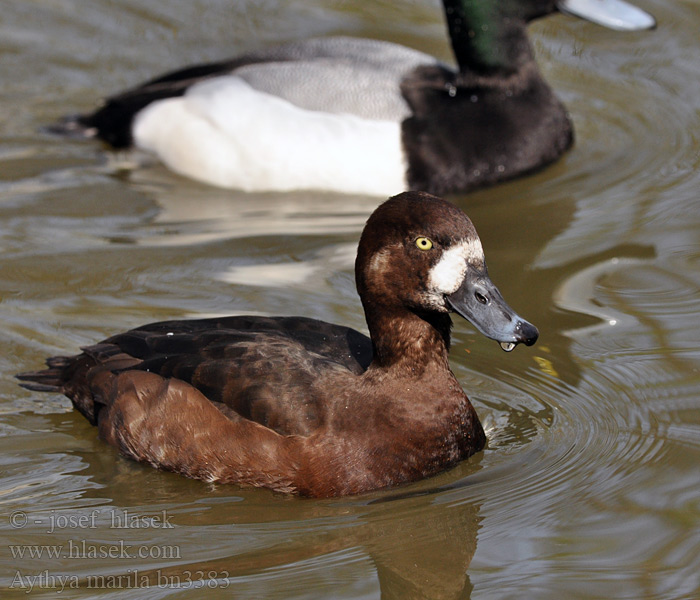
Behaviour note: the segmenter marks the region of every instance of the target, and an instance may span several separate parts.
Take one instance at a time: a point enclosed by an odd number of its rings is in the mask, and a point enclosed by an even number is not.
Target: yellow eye
[[[415,242],[416,246],[421,250],[430,250],[433,246],[433,242],[429,238],[425,237],[418,237]]]

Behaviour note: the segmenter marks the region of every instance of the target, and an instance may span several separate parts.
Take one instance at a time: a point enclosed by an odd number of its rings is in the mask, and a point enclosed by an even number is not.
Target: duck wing
[[[53,357],[47,361],[48,369],[19,375],[26,388],[42,391],[56,391],[66,394],[91,423],[97,424],[99,410],[108,401],[94,382],[102,382],[104,373],[112,374],[127,371],[143,371],[157,374],[164,378],[182,381],[197,389],[231,420],[243,418],[259,423],[281,434],[307,435],[322,422],[324,404],[313,392],[315,382],[330,372],[361,374],[372,360],[372,346],[369,338],[349,328],[302,317],[276,317],[239,316],[234,317],[154,323],[115,335],[98,344],[84,348],[82,354],[72,357]]]
[[[353,115],[368,119],[398,122],[409,116],[410,110],[401,93],[400,86],[406,76],[419,67],[437,64],[437,60],[428,54],[397,44],[375,40],[345,37],[330,37],[292,43],[272,49],[265,53],[266,60],[252,62],[235,70],[234,74],[242,78],[254,89],[280,97],[301,108],[314,111]]]
[[[131,129],[135,115],[152,102],[182,95],[196,83],[214,77],[234,74],[242,78],[253,88],[282,98],[301,108],[317,111],[350,114],[369,119],[399,121],[409,115],[409,109],[400,92],[400,83],[407,74],[420,66],[436,64],[436,59],[427,54],[393,43],[349,37],[330,37],[294,42],[249,53],[233,59],[176,70],[106,99],[103,106],[94,113],[67,117],[63,122],[51,128],[55,133],[97,136],[116,148],[129,147],[133,141]]]

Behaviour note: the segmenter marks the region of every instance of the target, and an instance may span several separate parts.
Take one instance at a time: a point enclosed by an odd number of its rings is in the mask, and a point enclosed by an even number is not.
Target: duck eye
[[[430,250],[433,246],[433,242],[429,238],[425,237],[418,237],[415,241],[416,246],[421,250]]]

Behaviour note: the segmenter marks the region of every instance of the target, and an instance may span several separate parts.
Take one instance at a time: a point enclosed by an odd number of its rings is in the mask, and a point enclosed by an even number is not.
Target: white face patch
[[[430,271],[428,281],[430,288],[436,292],[449,295],[457,291],[464,279],[469,264],[480,266],[484,264],[484,254],[479,238],[473,238],[453,246],[445,251],[439,261]]]
[[[483,248],[479,238],[475,237],[462,243],[462,245],[466,248],[465,252],[466,260],[470,263],[480,267],[484,265],[485,260]]]

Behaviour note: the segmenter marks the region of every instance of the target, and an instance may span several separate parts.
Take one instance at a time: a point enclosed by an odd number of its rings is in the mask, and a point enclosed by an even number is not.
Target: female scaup
[[[91,114],[70,118],[55,130],[99,137],[116,148],[138,147],[153,152],[173,171],[210,184],[250,191],[313,189],[387,196],[405,188],[443,194],[491,184],[537,169],[557,159],[572,143],[572,127],[565,109],[538,71],[526,33],[527,22],[560,9],[617,29],[639,29],[654,26],[651,16],[619,0],[443,0],[443,4],[458,71],[423,53],[394,43],[341,37],[301,41],[246,54],[232,60],[180,69],[108,99],[102,108]]]
[[[459,314],[508,351],[519,343],[534,344],[539,331],[512,311],[488,276],[480,240],[469,218],[451,203],[421,192],[405,192],[381,204],[370,217],[361,236],[355,268],[357,288],[366,314],[370,337],[345,327],[307,318],[240,316],[155,323],[110,337],[75,356],[49,358],[46,370],[17,375],[30,390],[62,392],[99,431],[99,435],[129,458],[202,480],[256,486],[307,496],[324,497],[354,494],[424,478],[442,471],[485,447],[485,435],[476,413],[449,367],[450,311]]]

